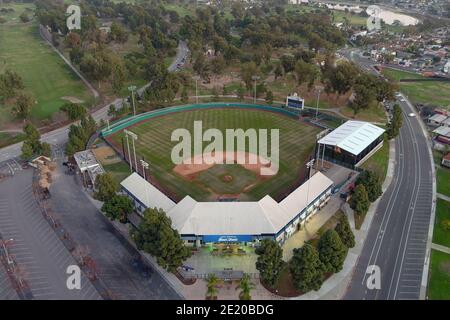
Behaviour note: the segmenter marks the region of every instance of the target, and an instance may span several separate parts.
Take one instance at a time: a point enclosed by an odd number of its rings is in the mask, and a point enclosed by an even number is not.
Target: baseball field
[[[227,108],[215,108],[174,113],[146,120],[131,126],[126,129],[136,134],[138,138],[135,142],[138,164],[140,168],[139,160],[143,159],[150,164],[146,175],[151,175],[151,182],[163,190],[174,199],[178,200],[188,195],[199,201],[215,201],[219,199],[225,200],[230,198],[242,201],[251,201],[258,200],[268,194],[276,199],[284,196],[301,183],[305,170],[305,162],[313,151],[316,137],[319,129],[291,117],[272,112],[251,109]],[[171,158],[172,149],[178,142],[171,141],[172,132],[176,129],[183,128],[193,132],[194,121],[202,121],[203,132],[210,128],[216,128],[223,132],[227,129],[268,129],[270,142],[270,129],[279,129],[279,169],[275,175],[261,175],[255,167],[236,164],[192,164],[187,167],[183,165],[175,165]],[[127,146],[124,132],[121,130],[105,138],[120,153],[127,155]],[[204,147],[210,142],[203,142]],[[131,150],[133,145],[129,139]],[[134,162],[133,150],[131,156]],[[197,156],[193,152],[193,158]]]

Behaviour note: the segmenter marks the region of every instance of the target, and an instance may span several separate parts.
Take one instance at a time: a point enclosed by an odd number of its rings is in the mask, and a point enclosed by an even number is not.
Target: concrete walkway
[[[445,253],[450,254],[450,248],[445,246],[433,243],[431,244],[431,248]]]
[[[437,198],[439,198],[448,202],[450,202],[450,197],[439,193],[437,193]]]

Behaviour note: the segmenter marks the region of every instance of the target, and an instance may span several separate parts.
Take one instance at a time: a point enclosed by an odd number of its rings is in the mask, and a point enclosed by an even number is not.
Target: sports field
[[[414,103],[419,103],[433,105],[443,107],[450,108],[450,82],[446,81],[418,81],[416,82],[398,82],[399,85],[402,92],[406,94],[409,99]],[[385,68],[382,74],[395,81],[399,81],[402,79],[415,79],[422,80],[426,78],[421,75],[392,69]]]
[[[136,142],[136,150],[138,160],[143,158],[150,163],[150,172],[154,182],[172,196],[178,199],[188,195],[199,201],[215,200],[232,195],[238,196],[239,201],[258,200],[267,194],[277,198],[287,192],[299,182],[300,176],[305,167],[305,161],[313,151],[316,135],[320,130],[290,117],[270,112],[245,109],[204,109],[165,115],[127,128],[139,136]],[[273,176],[262,176],[238,164],[217,164],[207,168],[196,174],[188,176],[184,176],[174,171],[175,166],[171,159],[172,148],[178,143],[171,141],[171,135],[173,130],[180,128],[188,129],[192,134],[194,121],[203,121],[203,132],[209,128],[216,128],[225,133],[225,129],[269,129],[279,129],[280,139],[280,163],[278,173]],[[122,150],[122,140],[124,133],[120,131],[106,138],[119,150]]]
[[[24,24],[16,20],[9,24],[0,25],[0,72],[10,69],[20,74],[24,81],[25,86],[25,90],[33,94],[36,99],[36,103],[31,112],[31,119],[38,124],[44,124],[50,120],[63,104],[72,99],[81,100],[89,107],[93,100],[90,92],[78,78],[55,52],[40,38],[36,21]],[[6,111],[0,114],[0,129],[5,123],[13,121],[11,113],[10,113],[12,106],[3,106],[2,110]]]

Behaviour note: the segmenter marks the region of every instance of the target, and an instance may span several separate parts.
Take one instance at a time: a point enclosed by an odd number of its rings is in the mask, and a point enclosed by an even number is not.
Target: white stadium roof
[[[177,205],[135,172],[120,184],[148,207],[155,207],[162,208],[172,220],[172,225],[180,234],[188,235],[192,234],[199,235],[245,235],[276,234],[302,211],[306,206],[307,198],[310,203],[315,200],[318,196],[332,185],[332,181],[318,171],[310,180],[299,187],[285,199],[279,203],[268,195],[257,202],[198,202],[189,196],[184,197]],[[306,193],[309,188],[309,196],[306,198]]]
[[[127,190],[138,200],[148,208],[155,208],[153,207],[161,208],[166,212],[175,206],[175,202],[174,202],[163,193],[151,184],[144,179],[138,174],[134,172],[120,183]]]
[[[350,120],[345,123],[318,141],[319,144],[329,145],[338,147],[354,155],[358,155],[361,152],[381,135],[385,132],[385,130],[368,122]]]

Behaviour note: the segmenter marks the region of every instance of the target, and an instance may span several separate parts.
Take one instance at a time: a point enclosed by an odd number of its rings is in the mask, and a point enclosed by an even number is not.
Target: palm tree
[[[216,287],[219,282],[219,280],[215,274],[209,274],[206,280],[207,280],[207,288],[206,297],[208,297],[212,299],[215,297],[216,297],[218,291]]]
[[[250,277],[248,274],[244,274],[244,275],[240,281],[238,287],[235,289],[241,289],[241,291],[239,294],[239,298],[242,300],[251,300],[251,295],[250,293],[253,288],[254,290],[255,285],[250,281]]]

